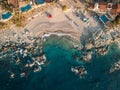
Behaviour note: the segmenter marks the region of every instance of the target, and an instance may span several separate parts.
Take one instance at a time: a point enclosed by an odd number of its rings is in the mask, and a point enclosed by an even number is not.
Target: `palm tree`
[[[20,27],[24,26],[26,21],[26,17],[21,14],[22,13],[19,13],[15,14],[11,21],[18,27]]]

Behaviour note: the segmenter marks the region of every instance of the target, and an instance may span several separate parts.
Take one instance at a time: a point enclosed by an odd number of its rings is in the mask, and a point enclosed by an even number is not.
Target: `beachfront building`
[[[28,2],[24,0],[8,0],[8,3],[9,5],[12,6],[13,9],[14,10],[14,12],[17,12],[17,11],[19,12],[19,11],[24,12],[28,10],[31,9],[31,6],[29,4],[33,4],[33,3],[30,3],[33,2],[30,0],[30,2]],[[28,3],[29,3],[29,4]]]
[[[89,4],[89,10],[93,11],[98,14],[99,18],[99,19],[104,25],[105,26],[107,27],[108,25],[109,27],[112,26],[111,20],[112,22],[114,20],[116,16],[120,14],[120,4],[116,3],[118,4],[109,3],[105,2],[101,2],[99,3],[91,4],[93,3]]]
[[[117,16],[120,12],[120,4],[118,3],[119,4],[114,4],[105,2],[101,2],[99,3],[91,4],[89,5],[89,9],[99,13],[108,13],[114,16]]]
[[[18,8],[25,5],[27,1],[23,0],[8,0],[8,4],[9,4],[13,6],[13,8]]]
[[[14,8],[19,8],[19,0],[8,0],[8,4],[10,5]]]
[[[100,2],[98,8],[99,6],[99,11],[104,13],[105,12],[107,11],[107,2]]]
[[[116,16],[120,14],[120,4],[118,3],[116,4],[104,2],[99,2],[101,3],[89,4],[89,10],[91,10],[99,14],[100,15],[104,15],[102,14],[106,15],[107,18],[111,21],[113,21],[114,20]]]
[[[120,12],[120,4],[116,4],[112,6],[111,13],[115,15],[116,17]]]

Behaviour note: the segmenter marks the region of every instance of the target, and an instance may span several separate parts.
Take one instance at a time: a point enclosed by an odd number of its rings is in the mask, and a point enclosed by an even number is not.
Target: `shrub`
[[[12,21],[17,27],[21,27],[25,25],[26,17],[22,15],[19,13],[17,15],[16,13],[12,19]]]
[[[115,20],[112,22],[114,26],[116,26],[120,24],[120,15],[116,16]]]
[[[62,8],[63,11],[66,11],[67,10],[67,6],[65,4]]]

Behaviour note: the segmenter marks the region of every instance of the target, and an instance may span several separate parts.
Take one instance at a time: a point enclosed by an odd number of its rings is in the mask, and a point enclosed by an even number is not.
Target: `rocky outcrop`
[[[120,33],[117,29],[117,31],[115,30],[104,32],[106,31],[99,29],[101,30],[96,30],[86,41],[85,48],[88,49],[95,47],[99,47],[111,44],[112,43],[118,41],[116,42],[120,41]]]

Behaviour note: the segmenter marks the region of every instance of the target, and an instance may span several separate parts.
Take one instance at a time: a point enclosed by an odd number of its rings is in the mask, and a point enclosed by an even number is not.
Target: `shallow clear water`
[[[77,52],[78,51],[70,48],[71,41],[70,43],[69,39],[60,37],[53,36],[49,38],[44,45],[44,51],[47,57],[47,61],[48,59],[50,62],[50,64],[45,67],[44,67],[42,71],[37,73],[32,73],[28,76],[25,78],[21,78],[9,79],[8,74],[6,71],[2,72],[0,72],[0,90],[120,90],[120,71],[117,71],[111,74],[109,74],[109,70],[112,64],[113,63],[119,60],[120,56],[120,51],[117,47],[116,45],[111,45],[111,48],[108,54],[104,56],[94,57],[92,58],[91,62],[82,62],[84,61],[79,62],[75,61],[75,60],[72,56],[73,54]],[[71,73],[71,66],[75,66],[78,65],[84,65],[86,68],[88,72],[88,74],[84,79],[80,79],[79,76],[75,75],[72,71]]]

